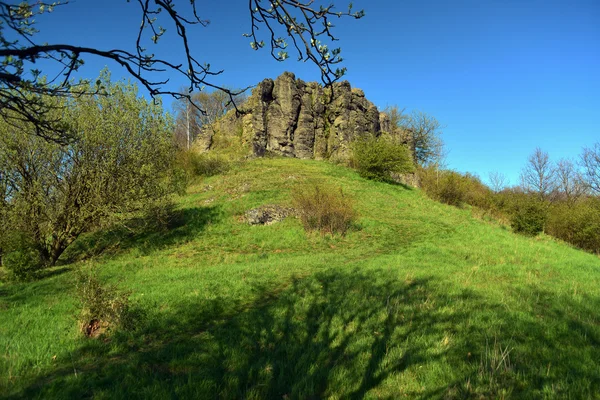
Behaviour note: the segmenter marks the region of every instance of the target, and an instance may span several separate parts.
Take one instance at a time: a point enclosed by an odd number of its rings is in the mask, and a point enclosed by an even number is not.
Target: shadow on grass
[[[114,228],[84,235],[75,242],[65,253],[63,262],[69,263],[106,253],[114,253],[136,248],[144,255],[160,249],[190,240],[203,231],[206,225],[217,221],[221,214],[220,207],[212,207],[198,207],[173,210],[169,216],[169,220],[166,226],[161,227],[151,224],[146,220],[141,218],[132,219],[127,222],[128,229],[124,226],[115,226]]]
[[[53,267],[48,269],[44,269],[38,272],[36,279],[39,280],[53,277],[61,275],[70,271],[71,271],[71,268],[67,266],[61,266],[59,267]]]
[[[13,398],[133,398],[316,399],[332,397],[349,399],[374,398],[445,398],[498,397],[505,391],[523,397],[536,397],[551,389],[550,394],[590,395],[600,388],[599,375],[593,356],[598,355],[597,332],[589,324],[595,321],[580,321],[562,312],[560,307],[552,308],[548,317],[561,319],[582,333],[572,338],[549,334],[549,326],[508,313],[502,305],[490,306],[468,291],[445,296],[439,282],[428,280],[399,281],[390,273],[381,270],[381,277],[356,271],[328,271],[292,281],[287,287],[254,287],[255,299],[248,304],[222,297],[209,300],[182,301],[165,315],[155,311],[137,331],[116,333],[110,341],[94,340],[83,341],[77,352],[60,356],[54,369],[15,394]],[[488,312],[503,321],[493,331],[494,340],[511,345],[513,365],[510,370],[486,372],[480,369],[490,331],[485,317]],[[553,364],[567,358],[577,347],[570,364]],[[430,378],[425,371],[435,370],[435,365],[443,365]],[[544,374],[548,360],[552,363],[552,373]],[[447,337],[455,340],[444,344]]]

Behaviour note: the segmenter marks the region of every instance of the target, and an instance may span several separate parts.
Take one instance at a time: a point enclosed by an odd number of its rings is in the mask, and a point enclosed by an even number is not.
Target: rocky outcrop
[[[363,90],[354,88],[346,81],[335,83],[328,89],[315,82],[308,83],[295,78],[294,74],[287,72],[275,79],[265,79],[256,86],[248,100],[240,108],[240,113],[232,111],[213,126],[204,130],[201,141],[202,147],[208,150],[214,142],[213,135],[233,136],[237,135],[250,154],[260,156],[270,153],[291,157],[320,159],[339,158],[347,156],[350,144],[355,138],[369,134],[378,134],[389,129],[389,118],[384,114],[380,113],[375,105],[366,99]]]
[[[295,215],[296,211],[289,207],[285,207],[277,205],[264,205],[250,210],[245,213],[245,220],[250,225],[269,225],[281,221],[287,217]]]

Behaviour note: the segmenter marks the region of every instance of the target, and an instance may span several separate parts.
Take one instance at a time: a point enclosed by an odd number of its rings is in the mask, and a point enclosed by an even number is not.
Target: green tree
[[[532,236],[544,231],[549,213],[549,203],[545,200],[541,199],[537,194],[529,193],[522,193],[514,192],[511,197],[511,211],[510,220],[511,226],[514,232]]]
[[[444,148],[444,144],[441,138],[442,132],[442,126],[436,118],[421,111],[414,111],[409,114],[404,113],[405,109],[401,109],[396,105],[385,108],[384,112],[388,116],[390,124],[390,135],[398,141],[407,145],[411,152],[415,164],[422,167],[430,165],[435,165],[440,166],[445,155]]]
[[[393,179],[392,173],[401,173],[412,172],[414,169],[409,152],[406,146],[395,142],[382,136],[378,137],[370,134],[368,137],[359,139],[354,142],[352,146],[353,154],[353,162],[360,175],[368,179],[384,181]]]
[[[175,149],[172,139],[172,122],[164,115],[161,105],[139,97],[135,86],[124,82],[111,83],[108,73],[99,78],[108,95],[96,96],[83,96],[70,99],[47,97],[45,101],[58,104],[60,108],[50,105],[70,128],[71,141],[65,146],[27,133],[35,129],[31,123],[23,123],[18,126],[4,122],[0,123],[0,168],[2,172],[3,206],[11,232],[26,236],[37,252],[42,266],[53,265],[69,245],[82,233],[109,221],[117,215],[150,208],[183,188],[181,174],[173,168]],[[4,249],[5,253],[20,250],[13,247]]]
[[[414,111],[403,120],[403,127],[408,131],[414,155],[415,163],[421,166],[432,165],[441,165],[444,157],[444,144],[441,138],[442,132],[442,126],[436,118],[421,111]]]

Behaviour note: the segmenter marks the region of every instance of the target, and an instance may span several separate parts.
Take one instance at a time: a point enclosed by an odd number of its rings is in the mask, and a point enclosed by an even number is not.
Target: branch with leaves
[[[305,1],[289,0],[274,0],[267,2],[268,6],[264,6],[260,0],[249,0],[249,8],[251,16],[251,32],[243,35],[252,39],[250,45],[255,51],[266,46],[264,41],[258,39],[258,32],[261,26],[267,27],[272,57],[279,61],[284,61],[289,57],[286,36],[290,40],[297,55],[298,61],[309,60],[320,68],[322,81],[326,85],[330,85],[341,78],[346,73],[346,68],[339,68],[335,66],[343,61],[340,55],[341,49],[337,48],[330,49],[323,40],[333,42],[339,40],[331,33],[334,26],[331,21],[336,18],[349,17],[357,19],[364,17],[364,10],[353,12],[353,6],[350,2],[347,12],[335,12],[333,4],[318,7],[313,6],[314,0]]]

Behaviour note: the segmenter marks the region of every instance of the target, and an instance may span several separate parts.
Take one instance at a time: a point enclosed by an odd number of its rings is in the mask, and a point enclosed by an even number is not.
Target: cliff
[[[315,82],[306,82],[295,78],[294,74],[286,72],[274,80],[266,78],[256,86],[248,100],[239,108],[240,114],[232,110],[213,126],[205,128],[199,140],[199,144],[202,149],[207,150],[213,147],[219,135],[229,140],[238,138],[251,155],[262,156],[269,153],[291,157],[321,159],[344,158],[348,155],[349,145],[355,138],[369,134],[378,134],[390,130],[389,119],[385,113],[380,113],[375,105],[366,99],[362,90],[353,87],[346,81],[335,83],[332,88],[326,88]]]

